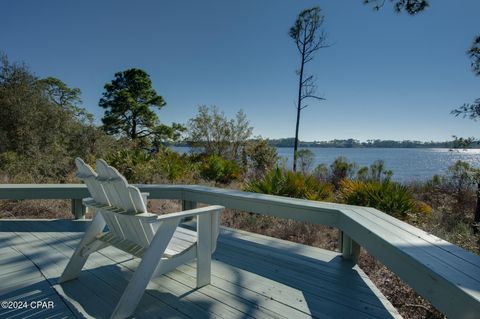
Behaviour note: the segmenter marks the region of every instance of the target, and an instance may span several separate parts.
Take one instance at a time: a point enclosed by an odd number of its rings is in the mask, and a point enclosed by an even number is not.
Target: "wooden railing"
[[[480,256],[473,254],[439,238],[372,208],[354,206],[297,199],[217,188],[192,185],[137,185],[142,192],[150,193],[148,199],[174,199],[181,200],[183,209],[195,208],[197,203],[218,204],[229,208],[334,227],[341,231],[340,242],[341,251],[344,258],[355,261],[362,246],[435,306],[439,310],[451,318],[480,318]],[[76,219],[83,218],[85,211],[81,203],[81,199],[89,196],[86,186],[79,184],[44,184],[40,185],[22,184],[2,184],[0,188],[0,199],[70,199],[72,203],[72,212]]]

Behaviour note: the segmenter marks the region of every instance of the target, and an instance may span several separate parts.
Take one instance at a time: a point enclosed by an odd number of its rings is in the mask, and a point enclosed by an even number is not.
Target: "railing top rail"
[[[458,318],[476,318],[480,312],[480,257],[415,227],[372,208],[306,200],[195,185],[137,185],[142,192],[149,192],[149,199],[177,199],[188,201],[222,205],[229,208],[326,225],[340,229],[388,267],[447,316]],[[0,199],[48,199],[81,198],[89,196],[86,186],[80,184],[0,184]]]

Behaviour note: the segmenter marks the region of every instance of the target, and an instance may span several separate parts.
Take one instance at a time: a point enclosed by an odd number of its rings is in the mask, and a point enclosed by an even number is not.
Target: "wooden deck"
[[[222,229],[212,265],[212,284],[195,290],[195,263],[185,265],[151,282],[135,314],[136,318],[334,318],[396,318],[400,317],[392,306],[357,266],[341,258],[339,253],[324,250],[232,229]],[[0,301],[27,301],[28,307],[23,309],[0,309],[0,318],[56,318],[77,317],[108,318],[138,263],[138,259],[111,247],[92,255],[78,279],[59,285],[57,281],[67,262],[87,225],[85,221],[55,220],[0,220]],[[54,308],[32,309],[30,301],[53,301]]]

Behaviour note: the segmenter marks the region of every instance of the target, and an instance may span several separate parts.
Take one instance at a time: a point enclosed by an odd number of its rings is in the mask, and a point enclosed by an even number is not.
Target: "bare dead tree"
[[[324,100],[324,98],[315,95],[316,89],[316,80],[314,76],[305,74],[305,66],[308,62],[313,61],[314,53],[320,49],[328,47],[326,34],[322,28],[324,18],[319,7],[315,7],[301,11],[294,24],[290,29],[289,33],[290,37],[294,40],[301,57],[300,69],[296,71],[299,76],[299,82],[297,106],[297,113],[295,135],[293,170],[296,171],[297,165],[298,135],[299,131],[300,115],[301,111],[308,106],[303,103],[306,99]]]

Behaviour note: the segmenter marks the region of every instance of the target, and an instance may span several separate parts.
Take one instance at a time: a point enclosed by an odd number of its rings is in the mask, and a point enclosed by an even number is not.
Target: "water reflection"
[[[386,168],[390,169],[394,172],[393,179],[399,181],[405,182],[413,180],[425,180],[430,178],[436,174],[446,174],[449,166],[460,160],[465,161],[474,166],[480,167],[480,149],[454,150],[439,148],[424,149],[414,148],[312,148],[308,148],[315,154],[315,166],[322,163],[329,165],[339,156],[344,156],[350,161],[354,161],[360,166],[368,166],[374,161],[379,159],[384,160]],[[279,156],[285,159],[288,166],[292,166],[293,152],[293,148],[277,148]],[[184,153],[189,151],[189,147],[171,147],[176,151]]]

